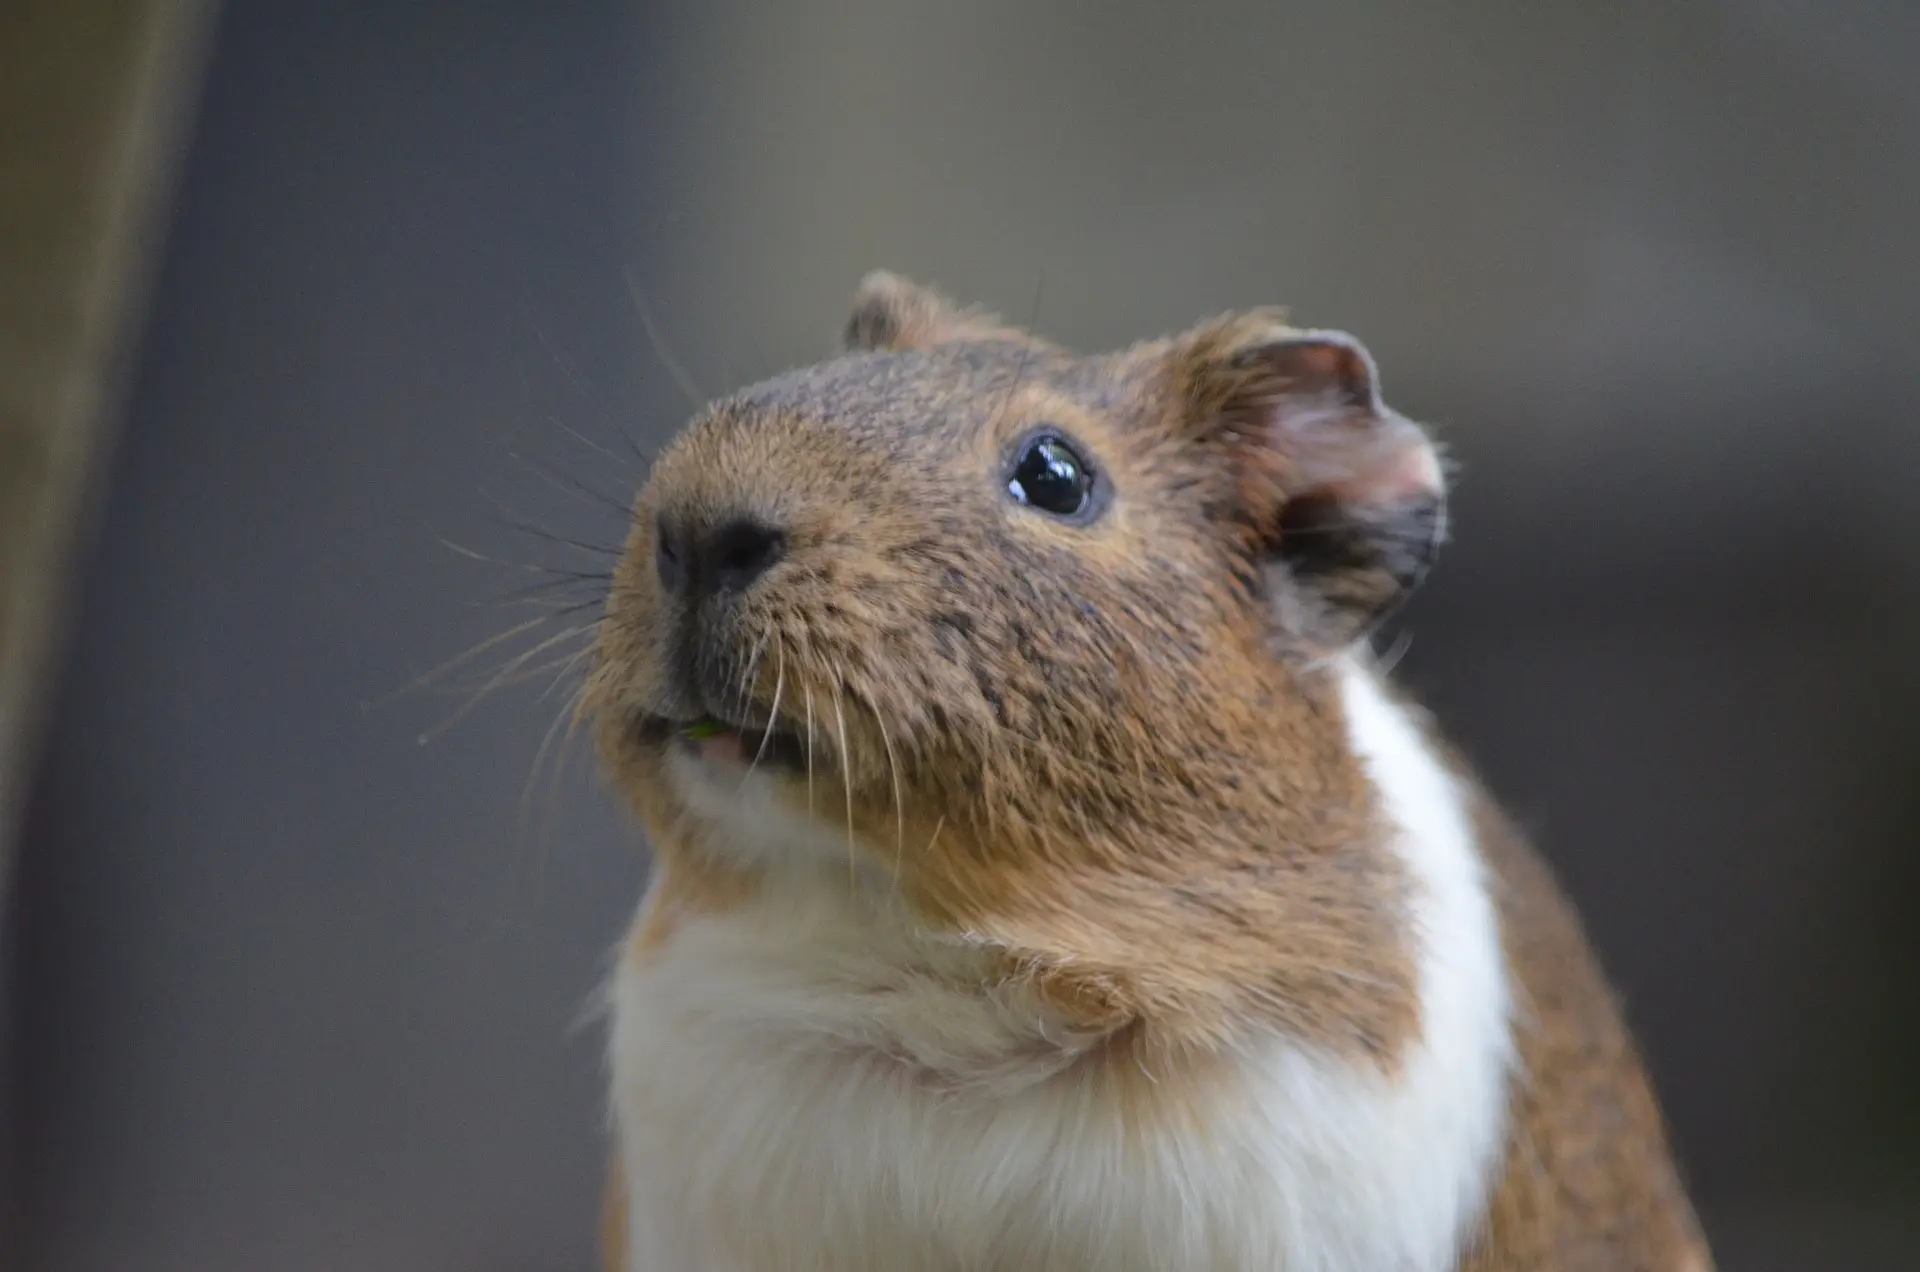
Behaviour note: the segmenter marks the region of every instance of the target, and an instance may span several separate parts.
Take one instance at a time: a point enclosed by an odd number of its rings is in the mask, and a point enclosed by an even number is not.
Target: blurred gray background
[[[644,881],[644,848],[593,782],[589,757],[539,755],[567,686],[517,685],[448,725],[464,699],[393,691],[532,611],[495,604],[547,567],[595,572],[601,558],[515,527],[612,546],[648,448],[683,420],[688,403],[646,335],[636,292],[692,380],[711,393],[827,350],[859,275],[884,264],[1091,349],[1269,301],[1368,340],[1398,407],[1437,424],[1461,462],[1457,545],[1408,619],[1403,667],[1540,840],[1583,907],[1645,1044],[1726,1269],[1920,1267],[1920,499],[1920,245],[1920,9],[1897,0],[1621,0],[1617,3],[1079,3],[709,0],[708,4],[244,1],[226,5],[7,918],[13,1188],[3,1257],[44,1272],[590,1268],[603,1152],[598,1037],[575,1024]],[[477,659],[468,686],[567,619]]]

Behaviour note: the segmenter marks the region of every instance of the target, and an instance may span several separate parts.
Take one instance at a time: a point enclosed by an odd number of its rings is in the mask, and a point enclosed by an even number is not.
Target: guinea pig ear
[[[1188,420],[1224,449],[1232,472],[1239,520],[1251,536],[1277,622],[1286,633],[1323,648],[1349,645],[1388,616],[1424,580],[1447,533],[1446,485],[1441,455],[1423,428],[1385,406],[1372,356],[1358,340],[1342,332],[1293,329],[1267,310],[1205,330],[1187,350]]]
[[[853,312],[843,331],[842,345],[849,352],[898,351],[920,349],[956,340],[1003,338],[1019,335],[991,315],[976,309],[958,307],[936,290],[887,271],[873,271],[863,279],[856,293]]]

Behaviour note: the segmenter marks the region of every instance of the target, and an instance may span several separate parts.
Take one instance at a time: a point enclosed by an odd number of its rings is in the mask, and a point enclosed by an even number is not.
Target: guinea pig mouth
[[[641,738],[655,745],[670,746],[705,759],[748,766],[775,767],[803,773],[808,767],[809,749],[801,737],[772,723],[764,726],[736,724],[711,714],[691,720],[674,720],[657,716],[645,717],[640,726]]]

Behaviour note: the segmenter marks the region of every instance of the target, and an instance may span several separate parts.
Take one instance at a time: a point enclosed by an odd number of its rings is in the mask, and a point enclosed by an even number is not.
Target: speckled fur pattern
[[[611,990],[618,1155],[607,1215],[608,1266],[631,1272],[769,1272],[773,1269],[1297,1269],[1600,1268],[1703,1272],[1710,1266],[1669,1161],[1657,1110],[1584,941],[1538,862],[1360,653],[1366,632],[1423,577],[1446,530],[1443,465],[1424,431],[1384,405],[1371,357],[1350,336],[1292,328],[1276,310],[1233,315],[1113,354],[1081,358],[889,274],[863,283],[841,356],[743,390],[707,408],[655,464],[611,591],[587,695],[606,769],[650,832],[657,870]],[[1022,440],[1043,426],[1071,439],[1103,481],[1105,507],[1086,525],[1055,520],[1006,498],[1005,473]],[[685,541],[746,522],[778,531],[780,558],[748,587],[673,591],[655,568],[663,526]],[[742,762],[765,725],[794,740],[805,763],[722,762],[652,726],[706,715],[744,727]]]

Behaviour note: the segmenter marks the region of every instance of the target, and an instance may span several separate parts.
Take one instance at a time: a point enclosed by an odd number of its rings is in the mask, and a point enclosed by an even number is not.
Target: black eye
[[[1095,473],[1072,445],[1056,434],[1044,433],[1029,438],[1020,445],[1007,484],[1008,493],[1018,502],[1060,518],[1074,519],[1086,516],[1093,508],[1096,485]]]

